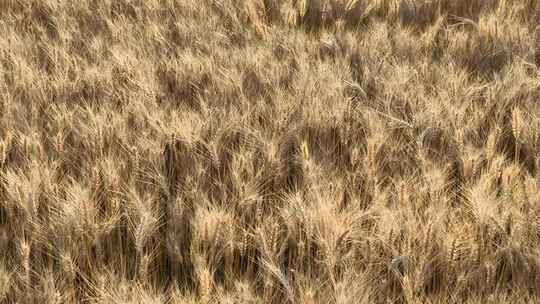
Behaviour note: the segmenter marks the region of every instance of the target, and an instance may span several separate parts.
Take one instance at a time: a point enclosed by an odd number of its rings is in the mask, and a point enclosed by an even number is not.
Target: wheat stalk
[[[522,123],[523,125],[523,120],[521,112],[518,108],[514,108],[512,111],[512,133],[515,139],[515,153],[514,158],[516,162],[519,162],[519,156],[523,133],[523,129]]]

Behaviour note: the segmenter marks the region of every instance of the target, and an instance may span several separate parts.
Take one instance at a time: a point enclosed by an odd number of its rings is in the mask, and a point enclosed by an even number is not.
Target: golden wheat
[[[540,301],[540,190],[540,1],[527,0],[120,0],[116,1],[0,0],[0,273],[0,303],[418,303],[536,303]]]

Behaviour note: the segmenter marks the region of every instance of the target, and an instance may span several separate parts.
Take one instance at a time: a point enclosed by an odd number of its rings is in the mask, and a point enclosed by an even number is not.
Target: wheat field
[[[322,304],[384,303],[540,303],[540,0],[0,0],[0,303],[282,303]]]

